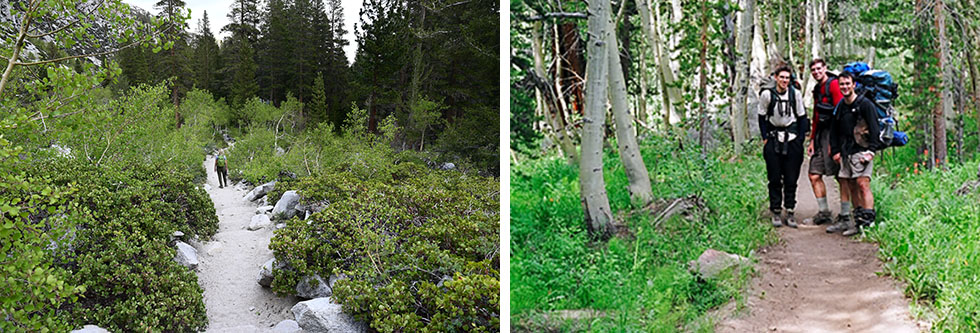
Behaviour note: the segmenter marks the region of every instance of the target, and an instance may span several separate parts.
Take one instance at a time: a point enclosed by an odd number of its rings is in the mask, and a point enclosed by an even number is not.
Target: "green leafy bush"
[[[380,169],[392,170],[384,173],[351,171],[365,166],[350,166],[293,182],[291,189],[297,189],[305,202],[325,202],[327,208],[304,221],[295,218],[287,222],[286,228],[277,231],[271,245],[278,260],[289,264],[290,268],[274,271],[273,289],[281,293],[291,293],[301,276],[343,274],[349,277],[335,284],[334,294],[345,310],[380,331],[445,331],[449,330],[496,331],[499,326],[499,248],[499,218],[497,206],[499,196],[497,180],[452,172],[431,171],[414,163],[403,163],[396,165],[375,165]]]
[[[0,141],[0,209],[4,213],[0,226],[0,242],[4,268],[0,274],[0,317],[0,331],[65,331],[91,323],[115,331],[195,331],[205,328],[207,320],[200,288],[193,273],[173,260],[175,253],[171,236],[178,229],[190,237],[208,238],[217,231],[217,219],[209,196],[193,184],[203,177],[204,148],[214,136],[210,111],[197,109],[215,105],[206,94],[191,93],[189,106],[201,113],[184,110],[184,125],[177,129],[174,108],[167,103],[167,90],[160,86],[138,86],[117,99],[95,93],[83,110],[70,116],[49,120],[43,124],[21,116],[7,116],[2,122],[3,133],[10,133],[16,144]],[[66,156],[45,146],[54,142],[72,151]],[[16,114],[31,114],[28,108],[14,108]]]
[[[155,165],[150,168],[123,168],[112,166],[95,166],[75,161],[55,160],[37,166],[34,172],[48,175],[54,186],[75,190],[69,202],[76,208],[71,215],[77,218],[72,230],[76,237],[71,244],[73,250],[57,260],[71,273],[69,284],[84,287],[78,302],[66,309],[72,321],[79,325],[93,323],[110,330],[129,331],[163,330],[168,331],[198,330],[205,327],[207,320],[200,288],[195,274],[173,260],[175,253],[170,237],[174,231],[182,231],[189,237],[196,235],[206,239],[217,231],[217,220],[213,206],[207,194],[193,184],[191,177],[165,165]]]
[[[894,173],[881,174],[871,183],[876,196],[877,226],[870,229],[869,237],[880,244],[880,255],[885,261],[885,271],[907,282],[906,293],[915,299],[928,301],[935,307],[937,318],[931,327],[934,332],[956,332],[975,331],[980,323],[980,289],[975,288],[980,282],[980,208],[980,189],[961,195],[955,192],[967,181],[976,180],[977,162],[955,167],[948,171],[928,171],[910,174]]]
[[[50,243],[65,236],[65,229],[51,228],[48,216],[65,213],[71,207],[65,202],[74,190],[53,187],[48,178],[28,175],[25,171],[26,165],[17,158],[24,152],[21,147],[11,147],[10,143],[0,135],[0,169],[4,170],[0,175],[0,268],[0,318],[0,331],[64,331],[70,328],[68,319],[59,315],[58,309],[77,300],[79,294],[85,292],[84,286],[70,284],[69,272],[55,263],[51,250],[47,249]],[[10,125],[4,122],[0,128]]]

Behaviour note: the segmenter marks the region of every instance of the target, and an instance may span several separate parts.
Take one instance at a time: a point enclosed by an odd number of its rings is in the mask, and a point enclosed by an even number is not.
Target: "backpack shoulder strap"
[[[768,90],[770,94],[770,100],[767,107],[767,112],[766,117],[767,119],[771,118],[774,113],[775,106],[776,104],[779,100],[779,96],[777,92],[775,87],[772,87],[772,88],[765,89]]]

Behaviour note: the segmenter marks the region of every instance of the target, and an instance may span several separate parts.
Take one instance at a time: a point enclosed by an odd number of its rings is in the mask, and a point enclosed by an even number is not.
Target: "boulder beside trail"
[[[268,205],[264,205],[266,206],[261,206],[256,209],[256,214],[265,214],[270,212],[274,207],[275,206]]]
[[[696,261],[689,261],[689,270],[700,274],[705,279],[711,279],[715,277],[720,273],[730,268],[749,263],[749,259],[741,256],[720,251],[709,248],[702,253]]]
[[[109,331],[98,326],[94,325],[84,325],[81,329],[69,331],[72,333],[109,333]]]
[[[327,282],[318,275],[311,276],[304,277],[295,287],[297,297],[308,299],[312,299],[332,296],[332,290]]]
[[[176,244],[177,252],[175,259],[178,263],[192,270],[196,270],[199,263],[196,249],[190,245],[186,243],[178,241]]]
[[[273,327],[272,330],[273,333],[296,333],[303,332],[299,325],[295,320],[291,320],[287,319],[280,322]]]
[[[251,221],[247,229],[251,231],[257,230],[272,225],[272,223],[268,215],[262,214],[254,215],[251,219]]]
[[[245,201],[255,201],[255,200],[265,196],[266,194],[274,189],[276,181],[271,181],[271,182],[258,186],[248,193],[244,198]]]
[[[261,267],[258,277],[257,282],[261,285],[265,287],[270,287],[273,280],[273,269],[281,269],[285,266],[281,264],[274,258],[265,262]]]
[[[291,310],[294,316],[296,321],[304,331],[313,332],[367,332],[367,325],[356,320],[351,316],[342,312],[342,306],[336,303],[329,297],[324,298],[318,298],[297,303]]]
[[[277,217],[281,215],[287,219],[291,218],[297,214],[295,208],[300,200],[300,195],[294,190],[284,192],[281,198],[276,204],[273,209],[271,213],[272,217]]]

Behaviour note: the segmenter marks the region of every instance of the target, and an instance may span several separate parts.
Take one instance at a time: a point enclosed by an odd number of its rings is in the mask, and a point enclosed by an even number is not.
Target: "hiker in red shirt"
[[[807,154],[811,157],[808,172],[811,185],[819,207],[819,212],[813,220],[818,225],[832,222],[832,215],[826,198],[827,192],[823,176],[834,176],[839,183],[840,179],[836,177],[840,169],[840,164],[834,161],[830,155],[831,145],[830,147],[834,108],[843,98],[836,75],[827,72],[827,67],[824,60],[817,58],[808,63],[811,73],[816,82],[812,92],[814,99],[812,128],[809,143],[807,147]],[[837,219],[845,219],[851,213],[851,204],[848,192],[841,192],[841,213]],[[828,233],[838,231],[828,229]]]

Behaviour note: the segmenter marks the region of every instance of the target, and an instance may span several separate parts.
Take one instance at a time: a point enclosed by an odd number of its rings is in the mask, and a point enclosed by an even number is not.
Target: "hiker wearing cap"
[[[772,214],[772,223],[775,228],[784,225],[796,228],[797,222],[794,213],[798,180],[803,157],[803,140],[810,126],[803,105],[803,94],[791,84],[792,72],[788,66],[778,67],[774,73],[775,87],[760,91],[758,113],[760,129],[764,145],[763,155],[766,163],[769,197],[769,207]],[[786,219],[781,218],[784,205],[786,209]]]
[[[842,193],[848,193],[856,206],[853,216],[846,216],[833,226],[837,230],[843,230],[843,236],[851,236],[859,232],[856,224],[865,225],[869,224],[875,220],[874,201],[870,187],[870,179],[872,174],[874,151],[884,148],[880,142],[878,120],[873,102],[855,92],[855,77],[850,72],[844,71],[838,78],[840,89],[844,97],[836,108],[831,139],[831,152],[833,160],[841,164],[838,176]],[[828,227],[828,232],[832,232]]]
[[[832,222],[832,215],[827,200],[827,192],[823,177],[828,176],[836,177],[840,169],[840,165],[832,159],[830,141],[834,109],[843,97],[836,75],[828,73],[825,61],[817,57],[809,63],[811,74],[817,83],[813,89],[814,106],[813,111],[813,119],[810,138],[807,148],[807,154],[810,158],[808,173],[813,192],[817,200],[819,211],[813,220],[816,225]],[[843,219],[850,214],[851,206],[849,193],[841,191],[841,213],[837,220]],[[827,232],[842,232],[831,226]]]
[[[228,165],[227,158],[224,153],[224,150],[218,150],[217,156],[215,158],[215,170],[217,174],[219,181],[219,188],[227,187],[227,179]]]

